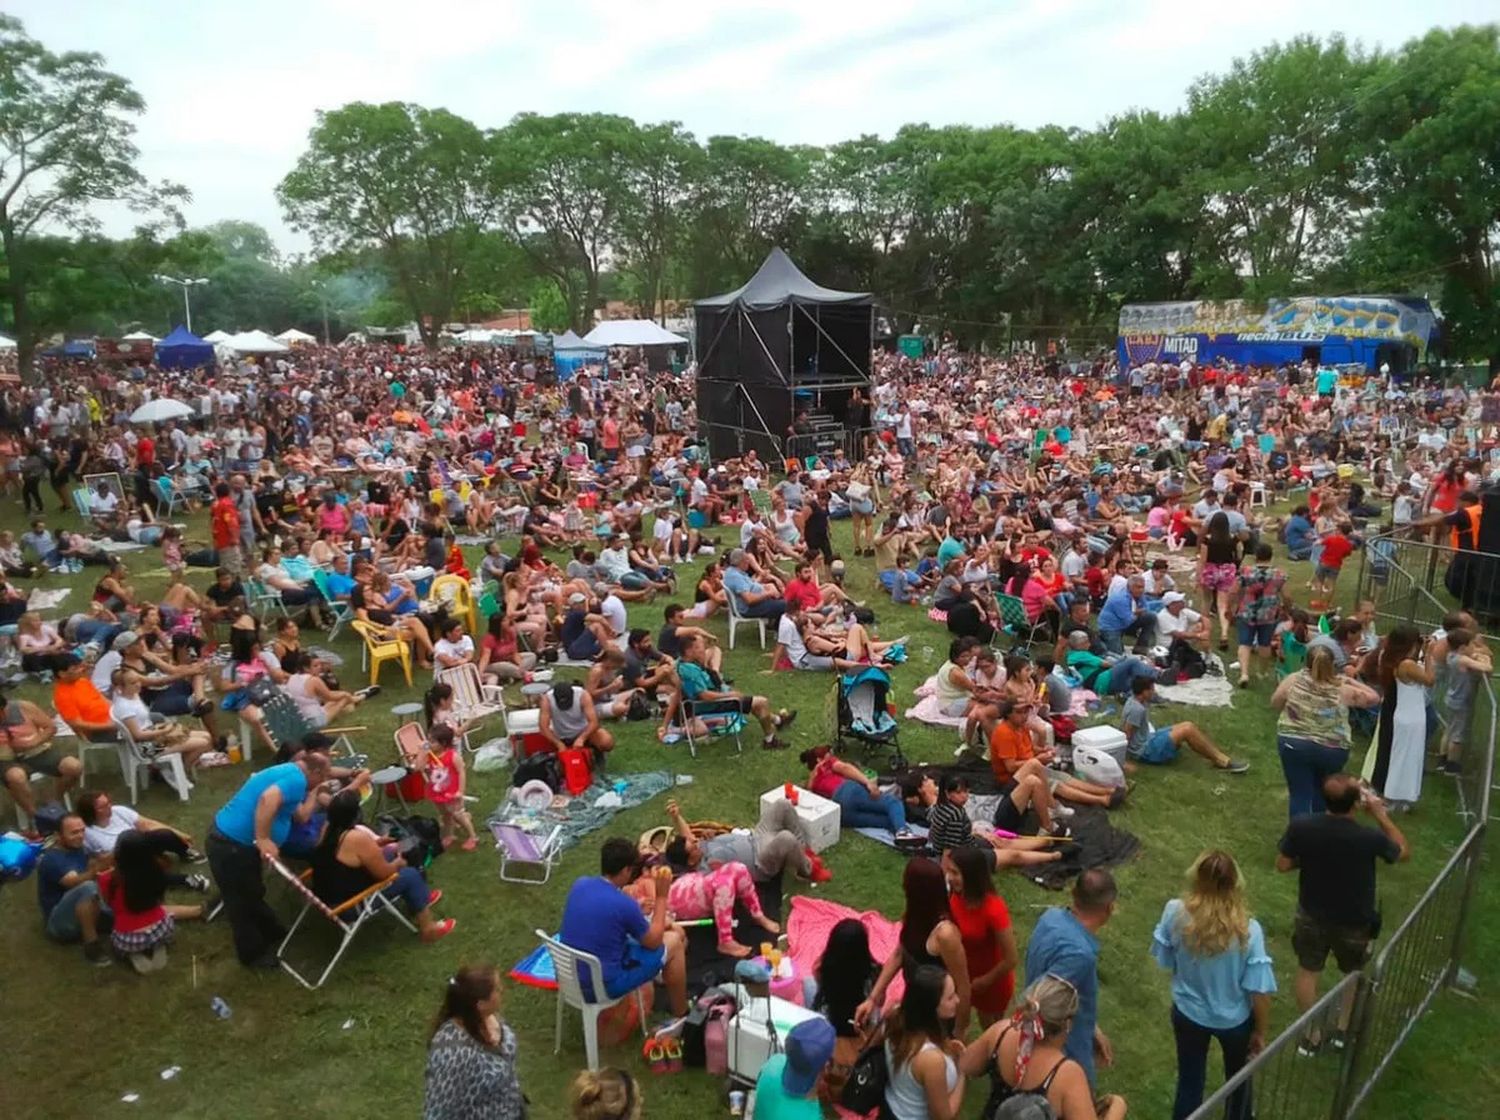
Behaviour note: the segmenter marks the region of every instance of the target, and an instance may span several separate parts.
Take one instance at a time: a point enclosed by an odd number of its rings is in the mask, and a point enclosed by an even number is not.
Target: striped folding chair
[[[317,990],[326,981],[356,935],[366,922],[383,912],[390,914],[411,932],[416,933],[416,928],[400,911],[397,904],[381,893],[397,879],[394,872],[386,879],[369,887],[334,907],[329,906],[314,894],[309,885],[311,870],[297,875],[277,859],[268,855],[265,859],[302,900],[303,907],[277,950],[276,958],[283,968],[308,990]],[[341,939],[333,955],[315,981],[310,981],[285,958],[286,950],[308,914],[314,910],[340,931]]]

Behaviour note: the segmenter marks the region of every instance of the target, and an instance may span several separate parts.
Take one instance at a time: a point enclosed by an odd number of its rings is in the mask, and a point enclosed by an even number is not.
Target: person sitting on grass
[[[764,803],[754,831],[738,829],[715,836],[699,838],[683,816],[676,799],[669,799],[666,809],[677,835],[665,846],[664,855],[676,867],[696,869],[705,863],[710,867],[729,862],[739,862],[749,868],[757,881],[768,882],[780,879],[789,865],[800,879],[813,882],[831,881],[832,875],[813,851],[795,805],[783,797]]]
[[[823,631],[814,617],[798,608],[790,606],[778,622],[776,641],[770,655],[772,671],[787,664],[796,670],[855,672],[863,667],[859,663],[844,656],[847,648],[844,639],[833,637]]]
[[[59,944],[81,943],[85,960],[97,966],[108,966],[111,962],[99,935],[109,932],[109,916],[100,901],[97,877],[111,862],[112,856],[88,853],[85,846],[86,827],[80,815],[69,813],[61,819],[55,843],[41,854],[37,867],[37,894],[44,930],[48,939]]]
[[[711,672],[704,663],[705,647],[701,638],[690,634],[683,642],[683,659],[678,663],[677,672],[681,686],[677,700],[692,704],[704,703],[716,708],[736,706],[740,714],[752,716],[758,720],[764,733],[762,748],[768,750],[784,749],[788,744],[777,736],[777,731],[790,725],[796,717],[795,710],[782,709],[774,713],[766,697],[748,694],[727,687],[719,676]]]
[[[1014,831],[1027,802],[1035,809],[1044,828],[1050,828],[1049,815],[1064,818],[1072,815],[1072,809],[1055,804],[1059,800],[1108,808],[1117,807],[1123,799],[1124,791],[1084,781],[1048,767],[1056,758],[1055,748],[1036,749],[1034,736],[1030,728],[1035,706],[1029,701],[1007,701],[1001,708],[1001,716],[990,739],[990,762],[996,781],[1010,796],[1002,801],[996,817],[996,826]],[[1002,819],[1016,823],[1001,823]]]
[[[606,838],[600,852],[600,875],[579,877],[571,886],[563,908],[558,939],[566,946],[595,956],[601,963],[603,996],[594,992],[592,975],[579,976],[585,1000],[620,999],[660,976],[666,988],[673,1016],[686,1015],[688,1008],[685,932],[670,918],[671,869],[665,866],[654,868],[649,877],[654,895],[649,917],[624,889],[641,877],[643,864],[636,845],[623,837]]]
[[[1001,867],[1027,866],[1058,860],[1061,855],[1044,836],[1026,837],[1003,837],[991,832],[976,832],[966,810],[970,789],[968,779],[960,773],[947,773],[941,782],[938,803],[928,812],[929,844],[940,855],[952,849],[973,846],[982,850],[991,870]],[[1024,789],[1025,801],[1016,812],[1010,797],[1002,797],[997,818],[1006,820],[1005,831],[1014,831],[1011,825],[1019,827],[1021,816],[1037,791],[1037,785],[1028,783]],[[1050,815],[1039,811],[1039,817],[1046,816],[1047,823],[1042,826],[1046,836],[1066,837],[1069,833],[1065,825],[1051,823]],[[1018,784],[1012,793],[1021,791]]]
[[[679,604],[669,604],[664,611],[664,624],[657,635],[656,648],[664,655],[678,661],[682,656],[682,643],[690,636],[696,636],[704,642],[703,666],[715,673],[722,673],[723,650],[714,634],[700,627],[688,624],[686,620],[692,616]]]
[[[113,867],[100,872],[97,879],[100,904],[112,913],[111,946],[117,956],[128,961],[139,974],[161,970],[167,963],[167,947],[173,939],[177,920],[206,920],[210,907],[206,902],[191,905],[165,904],[164,897],[169,884],[167,853],[181,848],[181,842],[172,831],[143,832],[134,829],[120,836],[113,852]]]
[[[601,651],[588,671],[584,686],[602,717],[617,719],[626,718],[639,689],[630,686],[626,676],[627,654],[611,645]]]
[[[312,857],[311,890],[331,909],[394,875],[396,879],[382,890],[389,900],[404,902],[417,923],[421,941],[432,943],[452,932],[457,922],[452,917],[437,921],[431,909],[442,898],[442,891],[431,889],[419,870],[406,864],[394,844],[384,843],[376,833],[360,823],[360,791],[346,788],[328,801],[326,825]]]
[[[1185,746],[1210,761],[1215,768],[1233,774],[1243,774],[1249,770],[1249,762],[1231,759],[1193,722],[1184,721],[1159,729],[1152,728],[1148,707],[1154,696],[1155,681],[1142,678],[1135,681],[1132,687],[1132,697],[1126,702],[1122,711],[1122,729],[1127,739],[1127,753],[1131,759],[1151,765],[1165,764],[1175,761],[1180,747]]]
[[[876,781],[854,765],[837,757],[831,746],[811,748],[798,757],[810,771],[807,786],[814,794],[839,804],[841,825],[848,828],[884,828],[891,832],[897,845],[921,847],[922,839],[908,829],[904,797],[881,790]]]
[[[700,863],[696,869],[675,872],[668,892],[668,907],[675,920],[695,922],[710,917],[716,932],[718,953],[736,959],[745,959],[753,953],[751,947],[734,940],[735,905],[743,907],[755,923],[769,935],[780,934],[780,925],[764,913],[749,869],[743,863],[732,861],[711,866]],[[655,889],[652,880],[641,878],[625,888],[626,893],[637,899],[646,913],[654,906]],[[643,852],[643,856],[649,858],[655,853]]]
[[[55,719],[30,701],[9,699],[0,693],[0,779],[18,809],[29,818],[34,818],[36,809],[30,781],[30,774],[43,773],[55,776],[54,799],[60,803],[82,775],[82,765],[76,757],[63,754],[53,741],[57,731]],[[80,726],[113,736],[113,726],[108,724],[108,703],[100,696],[96,705],[91,701],[81,703],[58,705],[54,686],[54,707],[80,736],[85,734]],[[71,673],[84,689],[98,696],[75,654],[59,654],[59,680],[64,673]],[[74,724],[70,714],[80,721]],[[103,723],[96,722],[102,714]]]

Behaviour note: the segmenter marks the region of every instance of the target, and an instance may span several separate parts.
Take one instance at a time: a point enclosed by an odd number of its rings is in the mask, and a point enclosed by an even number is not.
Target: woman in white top
[[[293,701],[301,715],[313,728],[324,728],[353,709],[363,699],[360,694],[330,688],[320,675],[321,664],[304,650],[289,650],[281,662],[288,677],[281,687]]]
[[[885,1026],[885,1052],[889,1074],[884,1097],[886,1109],[895,1120],[954,1120],[961,1108],[966,1082],[955,1061],[965,1051],[961,1040],[952,1038],[945,1024],[957,1014],[959,1000],[952,978],[939,966],[925,964],[911,972],[902,1002],[891,1014]]]
[[[205,730],[190,730],[172,721],[153,722],[153,716],[140,696],[143,678],[133,670],[122,669],[115,671],[110,708],[112,717],[127,728],[133,741],[152,754],[180,753],[190,771],[199,757],[214,747],[212,736]]]

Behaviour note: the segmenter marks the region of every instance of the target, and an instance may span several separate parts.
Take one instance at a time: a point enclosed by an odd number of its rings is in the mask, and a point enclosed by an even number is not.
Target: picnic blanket
[[[133,541],[117,541],[106,539],[90,540],[95,545],[101,550],[107,553],[122,553],[140,550],[144,550],[149,546]]]
[[[54,589],[44,589],[39,587],[32,589],[28,597],[27,606],[28,611],[43,611],[51,609],[59,605],[68,596],[70,589],[66,588]]]
[[[833,928],[840,921],[851,918],[861,921],[868,933],[871,953],[875,960],[883,961],[897,950],[900,924],[875,911],[858,912],[849,907],[824,899],[800,895],[791,899],[789,916],[786,925],[790,954],[801,977],[814,975]],[[904,981],[899,972],[888,989],[887,1006],[898,1002],[904,992]]]
[[[733,982],[733,971],[737,961],[718,952],[716,929],[710,924],[686,927],[687,941],[687,984],[690,995],[696,995],[718,984]],[[767,941],[775,941],[777,935],[771,934],[753,921],[744,907],[736,903],[734,939],[741,944],[754,948]],[[763,912],[777,922],[781,922],[783,909],[783,883],[778,879],[764,882],[756,880],[755,887]]]
[[[556,799],[551,807],[539,810],[523,808],[506,798],[486,819],[486,824],[511,824],[528,832],[543,835],[558,827],[560,848],[566,849],[576,844],[585,836],[605,827],[621,809],[634,807],[669,789],[673,778],[665,771],[651,771],[636,774],[596,775],[591,785],[579,796],[564,800]],[[613,797],[604,805],[597,804],[600,799],[615,792],[617,782],[626,784],[617,805]]]
[[[1186,680],[1174,685],[1157,685],[1156,693],[1164,702],[1201,707],[1231,707],[1235,689],[1223,672],[1222,663],[1215,654],[1209,654],[1207,659],[1211,665],[1217,661],[1219,665],[1218,674]]]
[[[935,726],[943,726],[957,729],[962,727],[965,721],[962,716],[952,716],[943,712],[936,694],[935,673],[915,689],[913,695],[918,698],[917,703],[904,713],[904,717]],[[1088,704],[1098,699],[1095,693],[1081,688],[1074,688],[1071,693],[1071,702],[1067,715],[1077,720],[1089,715]]]

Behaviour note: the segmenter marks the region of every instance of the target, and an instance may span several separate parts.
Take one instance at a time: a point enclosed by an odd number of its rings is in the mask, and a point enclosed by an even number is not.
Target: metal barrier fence
[[[1467,986],[1473,981],[1462,969],[1465,934],[1487,836],[1500,714],[1492,681],[1486,677],[1477,690],[1457,790],[1460,812],[1466,831],[1460,844],[1400,923],[1380,941],[1372,960],[1360,971],[1344,977],[1191,1115],[1190,1120],[1208,1120],[1223,1113],[1234,1120],[1254,1114],[1279,1120],[1346,1120],[1359,1114],[1400,1049],[1445,985]],[[1423,542],[1398,542],[1383,555],[1367,553],[1360,583],[1360,596],[1375,600],[1378,616],[1388,623],[1412,622],[1423,628],[1435,627],[1452,607],[1443,594],[1444,566],[1454,558]],[[1298,1053],[1298,1045],[1311,1036],[1326,1042],[1308,1057]],[[1464,713],[1440,710],[1445,732]],[[1376,578],[1369,570],[1376,562],[1385,568]],[[1241,1095],[1248,1088],[1253,1100],[1247,1104]],[[1339,1037],[1341,1049],[1327,1044]]]

